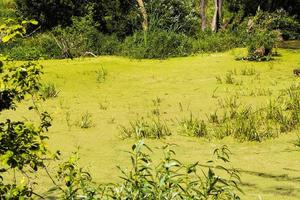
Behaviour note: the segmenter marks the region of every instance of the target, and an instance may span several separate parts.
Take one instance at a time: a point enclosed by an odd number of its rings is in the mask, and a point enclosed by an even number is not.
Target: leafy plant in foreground
[[[94,182],[93,183],[92,178],[90,174],[81,167],[79,165],[79,157],[78,153],[75,152],[68,160],[60,164],[58,169],[57,172],[57,179],[58,183],[56,183],[55,190],[59,190],[57,191],[61,193],[61,199],[97,199],[96,197],[98,188]]]
[[[202,177],[197,173],[197,169],[199,166],[199,162],[186,166],[176,159],[174,158],[175,152],[167,145],[163,147],[164,153],[164,157],[158,165],[154,168],[151,156],[143,151],[144,148],[151,152],[153,151],[141,141],[132,146],[132,150],[130,153],[132,164],[130,171],[124,170],[119,167],[122,173],[123,184],[110,186],[109,192],[109,196],[115,199],[197,199],[201,200],[210,199],[240,199],[236,193],[239,189],[238,184],[240,180],[238,173],[224,165],[218,165],[218,162],[229,163],[229,158],[230,152],[226,146],[223,147],[214,151],[215,159],[208,162],[208,170],[206,174],[202,169]],[[216,173],[216,169],[225,171],[229,178],[228,179],[220,177]]]
[[[27,178],[26,182],[19,184],[16,177],[12,183],[6,183],[7,180],[3,178],[3,175],[11,172],[20,174],[24,177],[28,177],[27,173],[35,172],[46,167],[44,163],[46,159],[51,159],[52,156],[46,147],[45,142],[48,138],[45,134],[51,125],[51,116],[46,112],[41,112],[36,105],[36,101],[40,99],[37,93],[40,87],[40,80],[41,68],[39,65],[32,63],[26,63],[18,67],[10,68],[5,68],[0,75],[1,77],[1,83],[0,85],[5,87],[0,89],[0,103],[5,102],[1,106],[0,112],[1,111],[9,109],[14,110],[16,109],[15,102],[23,100],[29,96],[33,102],[33,106],[29,107],[30,110],[35,110],[38,114],[40,121],[38,126],[31,122],[23,121],[14,121],[7,118],[5,122],[0,122],[0,158],[1,162],[0,167],[0,198],[7,199],[13,198],[27,197],[38,194],[33,192],[31,186],[34,182],[29,178]]]
[[[15,102],[24,100],[25,98],[30,97],[33,105],[28,108],[38,113],[40,121],[38,125],[27,121],[15,121],[8,119],[0,122],[0,199],[24,199],[29,198],[33,195],[40,196],[33,191],[32,185],[35,183],[28,175],[41,169],[45,168],[45,160],[50,159],[57,156],[51,154],[46,147],[45,142],[48,138],[45,134],[51,125],[51,116],[46,112],[41,112],[36,103],[39,99],[37,93],[40,88],[40,76],[42,73],[40,65],[29,62],[15,67],[5,66],[1,60],[0,63],[0,115],[2,110],[15,110],[16,106]],[[2,35],[2,42],[7,42],[19,35],[25,34],[26,30],[24,25],[35,22],[31,21],[25,21],[17,25],[15,20],[9,20],[4,24],[0,26],[0,35]],[[13,172],[14,176],[13,181],[10,181],[5,177]],[[19,177],[27,177],[23,180],[18,180]]]

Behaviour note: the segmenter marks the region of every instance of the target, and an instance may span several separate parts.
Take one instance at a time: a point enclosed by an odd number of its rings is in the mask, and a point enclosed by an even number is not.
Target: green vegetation
[[[165,59],[171,57],[185,56],[207,52],[219,52],[238,47],[247,47],[249,52],[245,58],[238,54],[239,59],[255,61],[269,61],[276,53],[273,48],[278,46],[279,41],[299,38],[300,25],[298,16],[293,16],[299,13],[297,6],[289,6],[290,2],[272,1],[258,3],[251,3],[247,1],[238,1],[231,0],[222,2],[219,10],[215,10],[215,6],[213,2],[205,0],[189,0],[185,1],[173,0],[144,0],[127,1],[115,0],[107,2],[102,0],[93,0],[89,1],[77,0],[46,1],[42,3],[38,0],[16,0],[15,3],[5,1],[0,8],[3,13],[13,10],[14,15],[0,16],[1,20],[7,17],[18,17],[37,20],[39,24],[29,26],[30,33],[10,44],[0,44],[0,50],[11,59],[24,60],[31,60],[59,58],[69,58],[102,55],[120,55],[138,59],[149,58]]]
[[[45,99],[50,98],[54,98],[58,96],[59,92],[55,87],[56,86],[52,83],[47,83],[43,85],[42,85],[40,89],[41,96]]]
[[[194,118],[192,114],[190,114],[190,117],[186,119],[184,119],[179,123],[180,127],[180,133],[185,134],[189,136],[202,137],[207,136],[207,127],[204,121],[202,120],[203,121],[198,120],[200,119]]]
[[[293,127],[292,115],[293,109],[297,109],[298,78],[293,76],[292,71],[299,62],[299,52],[292,50],[278,50],[282,56],[270,62],[257,63],[234,61],[235,55],[248,53],[240,48],[226,53],[209,54],[185,58],[174,58],[166,61],[144,60],[140,61],[117,57],[88,58],[72,60],[54,60],[40,61],[44,68],[43,82],[54,83],[60,92],[58,96],[47,100],[43,103],[43,107],[50,112],[53,120],[49,135],[49,147],[53,150],[61,150],[66,156],[80,146],[80,163],[84,166],[88,166],[95,182],[100,183],[119,183],[117,165],[126,168],[130,163],[123,151],[129,149],[133,139],[120,140],[120,124],[128,128],[131,122],[135,122],[137,115],[142,116],[147,122],[158,116],[165,123],[172,134],[158,140],[145,140],[154,149],[161,146],[165,143],[178,144],[173,148],[177,153],[176,158],[183,163],[191,163],[204,160],[210,160],[208,152],[212,152],[216,145],[227,144],[233,152],[231,160],[233,166],[239,170],[242,181],[249,184],[241,186],[246,195],[241,195],[241,199],[253,199],[259,195],[263,198],[287,197],[291,199],[297,199],[297,189],[293,190],[290,196],[275,189],[280,186],[287,190],[294,188],[300,188],[298,182],[293,181],[299,172],[287,169],[298,169],[299,162],[295,158],[299,156],[297,151],[293,151],[297,133]],[[205,137],[198,139],[182,133],[178,122],[189,120],[192,111],[194,120],[205,121],[207,132]],[[273,118],[276,125],[271,125],[275,138],[269,139],[269,134],[265,135],[262,129],[248,129],[248,124],[253,123],[263,126],[265,122],[252,116],[260,115],[259,108],[266,108],[260,112],[265,119],[267,114],[271,124]],[[218,84],[214,77],[219,75],[223,77],[230,70],[238,80],[243,80],[243,85],[229,84]],[[92,116],[93,126],[87,129],[81,129],[76,124],[87,110]],[[103,84],[98,84],[95,79],[100,64],[109,74]],[[19,117],[31,115],[24,107],[27,103],[19,105],[18,116],[8,112],[3,113],[1,117],[10,116]],[[226,136],[223,131],[218,133],[218,123],[222,125],[221,129],[226,130],[226,123],[231,124],[237,132],[231,136]],[[252,91],[258,91],[259,88],[270,90],[272,94],[251,95]],[[261,75],[259,79],[255,75],[244,76],[242,70],[249,69]],[[223,123],[223,110],[228,112],[227,117],[236,112],[235,117]],[[153,162],[158,163],[160,157],[153,152]],[[41,184],[51,184],[46,177],[40,180]],[[262,142],[246,142],[251,138]],[[251,105],[252,109],[247,113],[245,109]],[[240,120],[245,116],[252,120]],[[246,130],[248,134],[243,134],[241,130]],[[191,133],[198,128],[191,128]],[[277,99],[280,95],[283,101]],[[277,101],[270,102],[270,98]],[[278,135],[282,131],[287,132]],[[96,152],[102,152],[99,156]],[[284,187],[288,183],[290,187]],[[223,138],[222,140],[213,138]],[[274,158],[277,162],[273,163]]]
[[[299,6],[292,0],[282,1],[214,0],[137,0],[133,1],[113,0],[55,0],[51,1],[27,0],[1,0],[0,8],[0,199],[200,199],[230,200],[247,199],[300,199],[299,169],[299,152],[300,96],[299,67],[300,55],[297,41],[284,41],[299,38],[300,25]]]

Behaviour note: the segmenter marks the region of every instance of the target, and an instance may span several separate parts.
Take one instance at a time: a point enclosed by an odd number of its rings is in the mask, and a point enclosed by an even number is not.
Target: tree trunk
[[[206,28],[207,26],[206,22],[207,23],[206,11],[206,7],[207,3],[206,0],[201,0],[200,4],[200,8],[201,24],[201,28],[203,32]]]
[[[218,0],[218,10],[219,20],[219,24],[221,24],[222,14],[222,10],[223,0]]]
[[[215,0],[215,9],[214,16],[212,22],[212,31],[214,32],[218,32],[219,28],[220,30],[221,24],[222,10],[223,0]]]
[[[218,5],[219,1],[217,0],[215,0],[215,9],[214,16],[213,16],[211,28],[213,32],[217,32],[218,30],[218,13],[219,15],[218,9],[219,11]]]
[[[148,17],[147,13],[143,0],[136,0],[138,4],[139,8],[143,18],[143,24],[142,22],[143,30],[146,31],[148,30],[149,23],[148,25]]]

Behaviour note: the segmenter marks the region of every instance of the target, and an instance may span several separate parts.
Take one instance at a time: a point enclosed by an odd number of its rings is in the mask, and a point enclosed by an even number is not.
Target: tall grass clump
[[[246,76],[253,76],[257,74],[257,73],[255,68],[245,68],[241,70],[241,75]]]
[[[88,112],[84,112],[86,113],[83,113],[78,121],[76,121],[75,125],[80,128],[83,129],[88,129],[94,126],[93,120],[92,118],[92,114]]]
[[[105,82],[106,78],[108,74],[107,70],[102,67],[96,71],[96,79],[97,83],[101,83]]]
[[[300,123],[300,85],[291,85],[290,87],[282,91],[278,97],[270,101],[264,106],[256,108],[255,109],[249,106],[241,104],[236,97],[231,97],[219,102],[220,108],[222,112],[220,114],[216,112],[209,115],[209,121],[212,125],[212,129],[216,137],[221,138],[228,136],[232,136],[241,141],[262,141],[266,139],[278,137],[282,133],[286,133],[294,130],[298,128]]]
[[[58,96],[59,92],[59,90],[58,92],[54,84],[52,83],[45,83],[47,84],[43,84],[40,89],[41,96],[45,99],[52,98],[56,98]]]
[[[203,137],[208,135],[208,132],[206,122],[205,124],[204,120],[200,120],[194,117],[193,118],[192,112],[188,118],[185,118],[179,122],[179,132],[182,134],[190,136],[199,137]]]
[[[236,77],[237,73],[234,69],[234,71],[227,71],[224,77],[222,77],[219,75],[215,77],[218,84],[223,84],[223,83],[231,85],[242,85],[243,81],[240,79],[239,81]]]
[[[235,79],[233,75],[233,73],[229,72],[227,72],[225,78],[225,83],[228,84],[234,84],[235,83]]]
[[[142,117],[132,121],[131,120],[129,127],[121,126],[121,130],[120,134],[121,138],[125,139],[128,138],[133,138],[140,139],[144,138],[159,139],[164,138],[171,135],[171,132],[165,121],[164,121],[158,117],[152,117],[146,118]]]
[[[223,138],[229,136],[233,137],[240,141],[261,141],[267,138],[275,137],[277,136],[276,131],[272,126],[272,125],[269,121],[265,120],[261,117],[260,113],[248,106],[244,106],[226,108],[221,116],[218,116],[220,123],[216,124],[213,128],[214,133],[217,138]]]

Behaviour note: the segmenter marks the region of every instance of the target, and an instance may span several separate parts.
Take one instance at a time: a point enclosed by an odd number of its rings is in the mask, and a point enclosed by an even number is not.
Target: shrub
[[[91,50],[95,52],[96,54],[101,55],[116,55],[120,54],[121,44],[121,42],[115,34],[110,35],[106,34],[99,33],[94,35],[92,43],[93,44]]]
[[[41,58],[49,59],[56,58],[60,58],[61,56],[61,51],[54,38],[50,33],[41,33],[43,34],[38,34],[32,37],[20,40],[17,40],[10,44],[3,46],[3,53],[9,57],[10,59],[19,60],[37,60]]]
[[[42,58],[42,53],[39,48],[30,45],[24,44],[26,45],[18,46],[17,46],[11,49],[9,53],[9,59],[18,60],[36,60],[40,59],[41,56]]]
[[[37,46],[37,47],[40,51],[42,53],[42,57],[45,58],[49,59],[60,58],[62,53],[61,50],[56,42],[54,37],[51,32],[46,32],[37,35],[31,39],[29,40],[32,41],[28,44],[24,44],[27,45]]]
[[[254,17],[249,19],[247,31],[249,35],[247,40],[248,52],[248,56],[244,59],[252,61],[267,61],[271,59],[272,53],[273,48],[277,45],[278,41],[280,41],[280,33],[278,29],[280,25],[275,24],[280,23],[277,14],[270,14],[259,9]]]
[[[56,42],[61,50],[62,54],[63,57],[68,58],[79,57],[83,55],[87,52],[90,51],[94,51],[91,49],[93,44],[91,39],[95,37],[94,36],[98,34],[97,30],[94,26],[94,22],[90,15],[88,15],[88,16],[80,18],[72,17],[73,25],[69,27],[63,28],[59,26],[54,29],[53,34],[55,38]]]
[[[272,13],[265,13],[266,17],[267,16],[269,15],[272,20],[270,21],[268,25],[268,29],[273,30],[279,30],[281,35],[283,39],[287,40],[291,40],[296,39],[300,37],[300,24],[297,20],[295,16],[290,16],[289,13],[282,9],[279,9]]]
[[[83,56],[87,53],[102,55],[107,55],[118,54],[119,50],[120,43],[118,39],[115,35],[105,35],[101,33],[95,28],[96,24],[93,20],[91,15],[87,15],[87,16],[79,18],[73,18],[73,24],[71,27],[61,28],[63,27],[58,27],[54,29],[53,34],[55,38],[57,44],[61,50],[62,57],[70,58]]]
[[[138,32],[133,35],[126,38],[122,46],[122,50],[121,54],[125,56],[136,58],[157,58],[162,59],[170,57],[181,56],[186,56],[192,54],[192,45],[191,41],[187,36],[183,34],[179,34],[171,31],[166,31],[160,30],[158,31],[150,31],[146,33],[144,32]]]
[[[6,18],[10,18],[15,17],[15,13],[14,9],[10,9],[4,8],[2,6],[2,9],[0,4],[0,12],[1,10],[0,15],[0,22],[2,22],[2,20]]]
[[[239,32],[227,31],[229,32],[223,31],[216,33],[215,33],[208,31],[204,31],[206,32],[199,32],[199,33],[193,41],[193,48],[192,52],[196,53],[201,52],[199,53],[208,52],[218,52],[228,50],[232,48],[240,47],[244,47],[243,37]]]
[[[28,109],[37,111],[40,121],[37,125],[29,121],[14,121],[10,119],[7,119],[0,122],[0,157],[1,161],[0,180],[0,199],[30,199],[34,194],[32,185],[35,185],[34,181],[31,177],[31,175],[44,168],[46,160],[50,160],[56,156],[50,153],[45,143],[48,138],[46,133],[51,125],[52,120],[47,112],[41,112],[36,105],[37,101],[40,99],[37,93],[40,88],[40,76],[42,73],[42,66],[32,63],[24,63],[15,67],[9,66],[2,68],[4,63],[0,62],[0,85],[3,86],[0,91],[0,113],[4,110],[16,110],[16,101],[21,101],[30,96],[33,103]],[[27,181],[21,181],[19,178],[26,175],[28,177]],[[13,180],[9,179],[11,173],[15,175]],[[17,31],[17,35],[22,33]],[[9,33],[14,35],[13,31]],[[1,30],[1,34],[5,35]],[[22,176],[17,175],[22,174]]]
[[[255,30],[250,36],[248,42],[248,57],[244,59],[254,61],[268,61],[270,60],[272,55],[272,51],[277,42],[278,37],[278,33],[274,31],[264,30]]]
[[[38,20],[43,29],[47,28],[51,28],[58,25],[62,25],[65,26],[71,24],[71,16],[78,16],[82,15],[82,11],[84,11],[84,7],[85,5],[83,0],[57,0],[51,1],[29,0],[17,0],[15,1],[18,14],[27,18],[32,19]]]
[[[239,186],[241,181],[238,172],[230,166],[230,157],[231,153],[226,145],[214,150],[213,154],[213,158],[205,163],[208,169],[199,169],[201,165],[197,162],[192,164],[186,165],[183,164],[175,158],[175,152],[170,145],[165,145],[162,149],[164,153],[160,163],[156,166],[154,166],[151,155],[152,151],[143,141],[139,141],[131,147],[130,155],[131,167],[129,170],[123,170],[119,165],[118,167],[121,172],[121,177],[122,181],[120,183],[98,186],[92,179],[90,173],[80,166],[78,153],[74,153],[67,161],[60,164],[55,178],[50,177],[54,185],[46,194],[41,197],[46,198],[77,199],[132,199],[133,197],[136,199],[214,199],[227,199],[236,200],[240,199],[237,193],[242,192]],[[217,171],[222,173],[222,177],[217,174]]]

